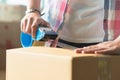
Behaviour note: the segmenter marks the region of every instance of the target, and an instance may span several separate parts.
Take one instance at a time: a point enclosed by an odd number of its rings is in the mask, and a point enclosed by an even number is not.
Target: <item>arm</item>
[[[28,0],[27,3],[28,3],[27,6],[27,10],[31,9],[35,9],[40,10],[40,1],[42,0]]]
[[[77,53],[91,53],[104,54],[120,54],[120,37],[119,35],[117,39],[116,37],[116,39],[112,41],[108,41],[100,43],[96,45],[90,46],[83,48],[79,48],[74,51]]]
[[[120,34],[117,39],[114,40],[117,41],[118,41],[120,45]]]
[[[21,31],[29,34],[32,35],[32,36],[34,39],[36,35],[36,31],[38,27],[38,25],[45,26],[49,26],[49,25],[46,21],[41,18],[40,11],[40,1],[42,0],[27,0],[27,4],[28,2],[27,7],[27,13],[26,14],[21,21]],[[35,11],[30,11],[33,10]]]

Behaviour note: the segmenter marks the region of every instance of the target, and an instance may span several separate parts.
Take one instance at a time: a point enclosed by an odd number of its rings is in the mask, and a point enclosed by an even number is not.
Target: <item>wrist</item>
[[[36,12],[40,14],[41,16],[41,13],[39,9],[33,9],[35,8],[26,10],[25,14],[26,13],[27,14],[32,13],[36,13]]]

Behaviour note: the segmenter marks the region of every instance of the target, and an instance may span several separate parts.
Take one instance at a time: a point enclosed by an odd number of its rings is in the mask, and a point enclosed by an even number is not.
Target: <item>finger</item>
[[[98,50],[94,52],[97,54],[115,54],[115,52],[113,48],[106,48],[108,49]]]
[[[33,20],[32,18],[28,18],[28,19],[25,32],[31,34],[31,27]]]
[[[24,32],[25,32],[26,27],[27,23],[27,19],[23,19],[21,22],[21,31]]]
[[[83,54],[88,53],[86,54],[91,53],[95,53],[95,51],[102,50],[106,48],[100,47],[84,47],[81,51],[81,53],[85,53]]]
[[[78,48],[73,51],[76,53],[82,53],[81,50],[82,52],[83,48]]]
[[[96,54],[112,54],[111,49],[110,51],[105,49],[106,50],[103,50],[95,51]]]
[[[31,32],[32,38],[35,38],[37,29],[37,26],[33,26],[31,29]]]
[[[44,20],[42,19],[41,18],[38,22],[40,26],[49,27],[50,29],[50,24]]]
[[[75,52],[78,53],[84,53],[84,52],[89,50],[92,49],[99,48],[95,45],[93,46],[91,46],[80,48],[75,49]]]
[[[34,21],[31,26],[31,32],[32,38],[35,38],[37,29],[38,29],[38,25],[37,20],[34,20]]]

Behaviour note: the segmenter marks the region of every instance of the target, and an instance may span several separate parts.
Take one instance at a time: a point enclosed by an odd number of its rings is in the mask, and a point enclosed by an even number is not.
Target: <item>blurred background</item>
[[[0,0],[0,37],[1,35],[0,42],[0,48],[5,49],[9,49],[19,47],[21,47],[19,39],[20,27],[20,22],[24,15],[25,15],[26,5],[25,7],[26,3],[26,0]]]
[[[15,5],[26,5],[26,0],[0,0],[1,3],[5,3]]]
[[[5,80],[5,74],[6,58],[6,50],[8,49],[17,48],[21,47],[19,36],[20,36],[20,22],[24,15],[25,15],[26,5],[25,7],[26,3],[26,0],[0,0],[0,80]]]

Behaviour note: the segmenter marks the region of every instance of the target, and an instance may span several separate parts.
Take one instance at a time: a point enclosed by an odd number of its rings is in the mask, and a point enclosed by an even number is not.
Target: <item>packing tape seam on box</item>
[[[108,59],[109,58],[105,59],[100,58],[98,61],[98,69],[99,71],[98,76],[98,80],[111,80],[111,76],[110,67],[110,58]]]

